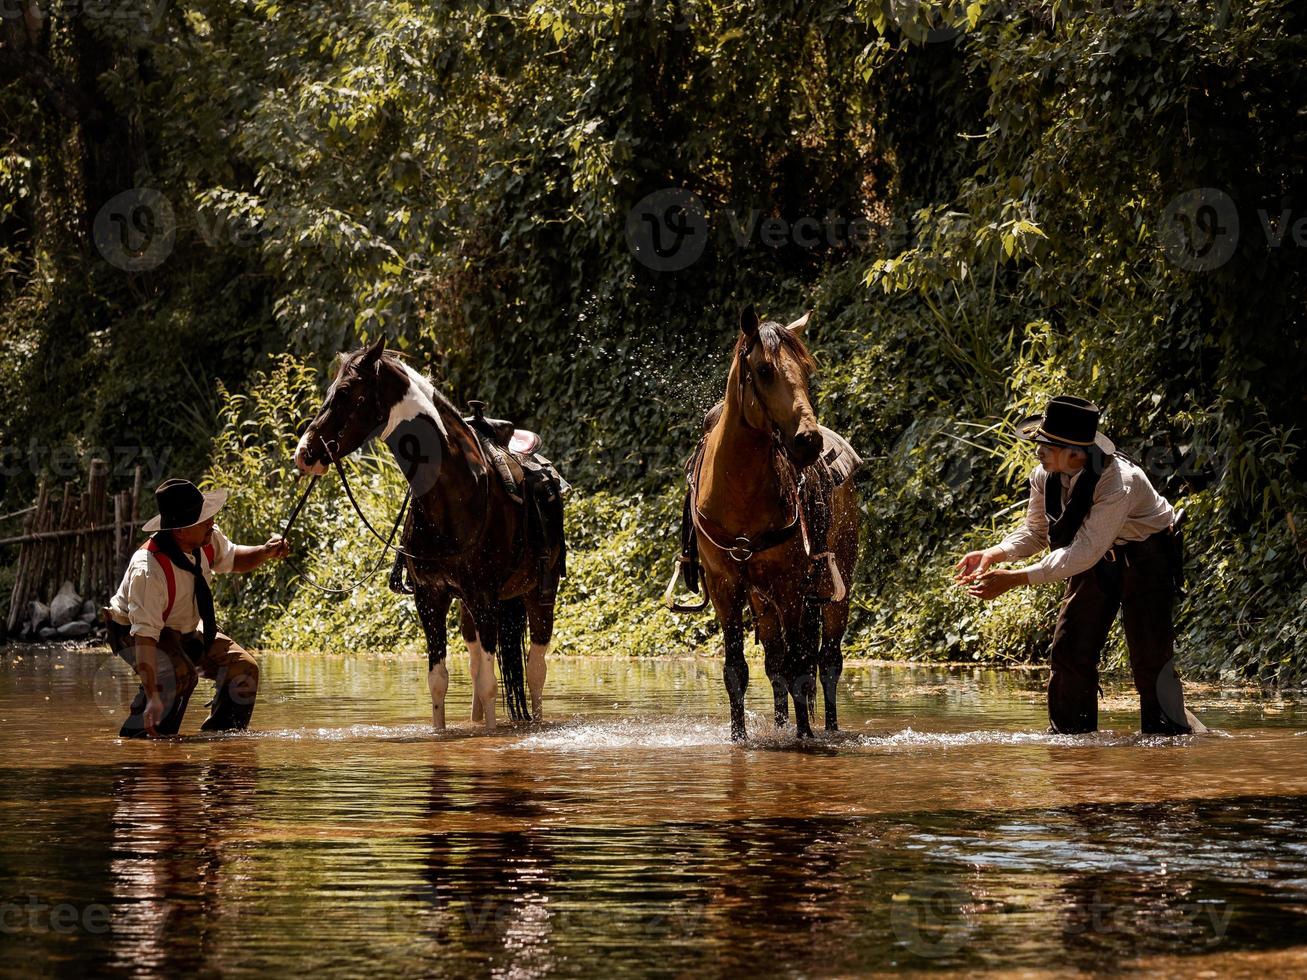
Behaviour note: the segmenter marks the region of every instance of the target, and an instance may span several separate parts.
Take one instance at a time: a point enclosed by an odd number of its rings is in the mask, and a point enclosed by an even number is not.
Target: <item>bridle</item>
[[[433,553],[418,555],[392,543],[412,499],[412,486],[405,472],[406,493],[388,535],[383,537],[366,516],[355,497],[343,464],[339,438],[329,439],[319,436],[327,461],[334,466],[350,503],[364,526],[384,546],[377,561],[362,577],[344,588],[332,588],[321,586],[312,579],[303,568],[291,563],[291,567],[312,587],[328,594],[342,594],[352,592],[373,576],[382,566],[388,554],[392,553],[421,562],[453,557],[460,549],[452,548]],[[490,505],[490,488],[488,466],[483,466],[479,471],[473,466],[473,477],[484,492],[485,504],[474,541],[482,537],[489,519]],[[314,474],[293,508],[281,536],[286,537],[321,475]],[[485,451],[476,432],[459,418],[459,422],[471,433],[479,452],[484,456]]]
[[[728,544],[721,540],[731,535],[702,513],[697,504],[699,476],[705,454],[701,447],[687,473],[691,500],[691,518],[696,530],[715,546],[743,566],[756,555],[785,543],[798,531],[802,531],[805,553],[810,551],[807,529],[802,519],[800,497],[807,474],[795,467],[780,436],[779,427],[771,416],[753,381],[748,359],[758,340],[756,336],[737,355],[737,396],[741,422],[756,431],[760,431],[748,422],[744,408],[746,384],[757,400],[764,417],[770,425],[771,451],[774,460],[779,456],[798,473],[791,501],[791,518],[782,528],[767,530],[753,537],[737,536]]]
[[[766,421],[770,426],[770,432],[774,440],[778,435],[778,426],[771,417],[753,379],[753,373],[749,363],[749,358],[758,341],[756,334],[744,349],[737,354],[737,406],[740,412],[740,416],[746,426],[757,429],[748,422],[745,410],[745,387],[753,394]]]

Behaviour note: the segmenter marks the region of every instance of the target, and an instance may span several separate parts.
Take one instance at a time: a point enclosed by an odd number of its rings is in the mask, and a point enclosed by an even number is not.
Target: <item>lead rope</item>
[[[411,486],[407,491],[388,537],[382,540],[384,546],[375,564],[358,579],[348,586],[341,588],[326,587],[319,584],[307,573],[304,568],[288,558],[286,560],[291,569],[309,586],[324,594],[342,595],[352,593],[375,575],[385,562],[390,545],[402,521],[411,497]],[[309,495],[319,478],[316,474],[305,488],[289,517],[282,533],[283,540],[287,537],[292,526],[299,515]],[[379,534],[368,524],[369,529],[380,538]],[[353,495],[349,494],[351,502],[354,502]],[[342,481],[345,475],[341,470]],[[356,511],[359,506],[355,503]],[[347,494],[349,490],[346,482]]]

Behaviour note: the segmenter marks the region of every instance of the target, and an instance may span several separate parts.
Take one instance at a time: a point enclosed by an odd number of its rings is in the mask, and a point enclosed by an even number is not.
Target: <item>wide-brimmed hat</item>
[[[149,534],[156,531],[182,529],[199,524],[215,514],[226,502],[228,495],[227,490],[219,490],[206,493],[201,491],[191,482],[179,479],[168,479],[158,486],[154,492],[159,514],[145,523],[143,530]]]
[[[1045,413],[1024,418],[1015,425],[1018,438],[1033,442],[1086,450],[1094,446],[1107,455],[1114,453],[1116,448],[1112,440],[1098,429],[1102,411],[1096,405],[1085,399],[1072,396],[1057,396],[1049,400]]]

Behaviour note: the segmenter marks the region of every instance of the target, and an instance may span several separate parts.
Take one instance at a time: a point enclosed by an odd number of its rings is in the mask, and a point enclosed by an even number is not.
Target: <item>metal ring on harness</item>
[[[738,537],[728,550],[727,553],[737,562],[742,564],[748,562],[755,554],[751,546],[752,542],[747,537]]]

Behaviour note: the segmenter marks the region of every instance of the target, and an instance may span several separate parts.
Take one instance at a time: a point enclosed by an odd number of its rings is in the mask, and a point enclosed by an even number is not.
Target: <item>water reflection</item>
[[[129,765],[113,784],[111,821],[112,841],[108,865],[112,896],[113,966],[124,970],[147,969],[169,974],[188,972],[198,965],[190,936],[202,935],[224,918],[233,920],[250,898],[237,867],[240,851],[229,846],[229,839],[251,818],[259,773],[256,746],[250,745],[238,748],[234,756],[197,765],[151,761]]]
[[[897,968],[932,971],[1109,969],[1127,961],[1142,969],[1302,972],[1307,900],[1307,723],[1297,703],[1240,692],[1198,690],[1193,704],[1224,736],[1168,741],[1137,736],[1128,688],[1109,690],[1108,731],[1089,737],[1047,736],[1037,676],[851,666],[840,711],[848,731],[804,746],[765,725],[770,696],[755,691],[751,742],[731,745],[715,663],[561,661],[550,669],[552,721],[486,735],[467,723],[436,737],[423,722],[421,662],[266,657],[257,733],[146,744],[115,741],[117,719],[95,706],[95,657],[30,652],[0,664],[0,725],[7,740],[0,781],[1,970],[151,976],[296,970],[318,974],[675,975],[690,973],[828,974]],[[466,718],[467,677],[455,674],[450,714]],[[75,912],[74,928],[53,927],[58,905]],[[105,910],[105,928],[88,928],[93,907]]]

